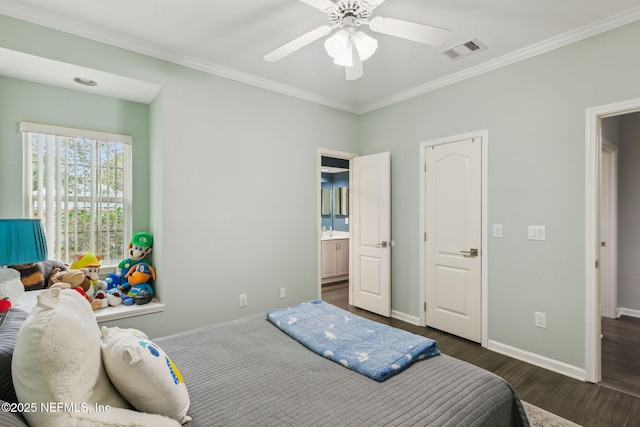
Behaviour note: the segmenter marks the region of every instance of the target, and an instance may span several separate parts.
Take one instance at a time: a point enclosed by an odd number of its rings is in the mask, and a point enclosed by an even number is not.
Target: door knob
[[[477,257],[478,255],[478,249],[472,248],[468,251],[460,251],[463,255],[465,257]]]

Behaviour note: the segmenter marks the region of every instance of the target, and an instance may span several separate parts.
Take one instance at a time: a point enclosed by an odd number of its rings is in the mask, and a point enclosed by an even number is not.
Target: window
[[[27,216],[41,219],[46,233],[49,257],[68,263],[73,262],[73,254],[91,252],[103,255],[102,267],[116,265],[125,255],[127,240],[131,234],[131,160],[132,138],[128,136],[32,123],[21,122],[25,154],[25,201]]]

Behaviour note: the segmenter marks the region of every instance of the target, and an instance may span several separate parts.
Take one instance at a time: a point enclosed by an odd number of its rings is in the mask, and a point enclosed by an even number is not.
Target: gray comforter
[[[405,371],[381,383],[347,369],[310,351],[268,322],[262,314],[235,321],[196,329],[153,340],[168,353],[182,373],[191,398],[189,414],[193,419],[187,427],[234,426],[408,426],[529,426],[526,416],[518,397],[508,383],[494,374],[459,360],[443,355],[417,362]]]

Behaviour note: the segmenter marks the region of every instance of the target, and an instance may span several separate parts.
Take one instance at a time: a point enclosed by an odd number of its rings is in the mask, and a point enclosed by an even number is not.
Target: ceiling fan
[[[451,30],[397,19],[379,16],[371,17],[373,10],[386,0],[338,0],[334,2],[330,0],[298,0],[327,14],[331,25],[323,25],[306,33],[265,55],[264,59],[271,62],[277,61],[294,52],[331,33],[336,28],[340,28],[337,32],[326,40],[324,44],[327,53],[334,59],[334,63],[344,66],[347,80],[355,80],[363,76],[363,67],[362,62],[371,56],[377,48],[377,41],[359,29],[361,25],[368,26],[371,31],[434,46],[442,44],[448,37]]]

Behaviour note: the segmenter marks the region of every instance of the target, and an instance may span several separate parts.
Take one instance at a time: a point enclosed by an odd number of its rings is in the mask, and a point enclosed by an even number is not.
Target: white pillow
[[[143,332],[135,329],[126,329],[102,327],[102,355],[105,367],[110,379],[121,394],[137,409],[141,411],[160,414],[174,419],[184,424],[192,419],[187,414],[190,403],[188,391],[179,370],[162,349],[151,341]]]
[[[179,426],[175,421],[162,416],[141,413],[128,409],[129,405],[113,386],[107,375],[101,360],[100,331],[89,303],[75,290],[50,289],[40,292],[37,303],[21,328],[17,338],[12,361],[12,374],[17,397],[26,409],[23,414],[31,426],[63,427],[76,426],[129,426],[138,425]]]

